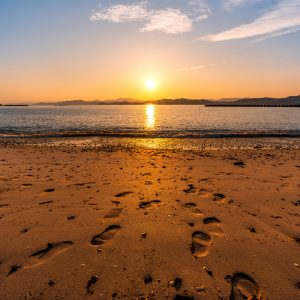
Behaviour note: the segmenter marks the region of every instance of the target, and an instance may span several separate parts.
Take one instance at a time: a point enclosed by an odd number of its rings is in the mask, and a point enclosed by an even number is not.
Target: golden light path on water
[[[149,131],[150,130],[155,128],[155,109],[156,111],[155,105],[149,105],[151,104],[147,105],[145,109],[146,119],[146,127]]]

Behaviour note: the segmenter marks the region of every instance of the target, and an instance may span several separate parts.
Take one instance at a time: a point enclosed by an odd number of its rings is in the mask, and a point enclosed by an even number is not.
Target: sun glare
[[[149,129],[153,129],[155,126],[155,105],[147,105],[146,108],[146,127]]]
[[[157,82],[153,79],[147,79],[145,82],[145,86],[147,90],[152,91],[154,91],[157,87]]]

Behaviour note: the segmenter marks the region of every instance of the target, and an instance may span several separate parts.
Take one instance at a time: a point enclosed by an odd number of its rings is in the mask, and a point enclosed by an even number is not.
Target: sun
[[[156,90],[157,86],[157,83],[155,79],[151,78],[147,79],[145,82],[145,86],[148,91],[152,91]]]

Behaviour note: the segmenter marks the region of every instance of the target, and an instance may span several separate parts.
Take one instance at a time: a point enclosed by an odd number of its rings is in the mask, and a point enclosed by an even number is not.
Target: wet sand
[[[1,143],[0,151],[0,299],[239,299],[300,299],[300,293],[300,151],[296,149],[238,149],[198,150],[126,149],[116,148],[104,149],[57,146]]]

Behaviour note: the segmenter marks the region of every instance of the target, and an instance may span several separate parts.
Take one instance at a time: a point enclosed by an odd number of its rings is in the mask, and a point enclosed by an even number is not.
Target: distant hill
[[[42,102],[33,104],[31,105],[39,106],[52,105],[59,106],[82,105],[143,105],[147,104],[166,105],[196,105],[219,106],[300,106],[300,96],[290,96],[285,98],[272,98],[268,97],[260,98],[239,98],[214,100],[208,99],[189,99],[185,98],[175,99],[164,99],[149,101],[138,100],[129,98],[123,98],[112,100],[96,100],[92,101],[78,100],[74,100],[54,102]]]
[[[191,99],[181,98],[179,99],[164,99],[152,101],[151,101],[147,103],[152,103],[158,105],[205,105],[210,104],[215,102],[213,100],[203,99]]]
[[[144,104],[144,101],[140,100],[137,100],[129,98],[119,98],[121,99],[109,100],[95,100],[91,101],[83,100],[71,100],[52,102],[41,102],[32,104],[32,105],[37,106],[60,106],[87,105],[125,105],[140,104]]]
[[[212,103],[208,105],[212,106],[216,105],[218,106],[222,105],[223,106],[288,106],[286,105],[292,106],[296,106],[300,105],[300,96],[289,96],[291,97],[281,98],[271,98],[267,97],[263,98],[251,98],[241,99],[231,102],[219,101],[216,103]]]

